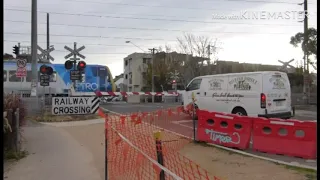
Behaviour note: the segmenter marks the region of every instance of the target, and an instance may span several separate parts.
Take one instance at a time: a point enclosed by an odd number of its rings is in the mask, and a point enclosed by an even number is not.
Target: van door
[[[183,97],[184,101],[184,108],[187,109],[187,106],[191,104],[192,104],[192,94],[194,94],[196,101],[197,99],[200,94],[200,86],[202,81],[203,80],[198,78],[193,80],[187,85],[185,93]],[[196,103],[199,108],[199,105],[197,101]]]
[[[203,98],[201,95],[201,103],[203,107],[204,110],[219,112],[228,112],[227,89],[228,77],[226,76],[211,76],[213,77],[209,77],[205,80],[206,86],[204,87],[201,86],[201,91],[203,88],[204,94]],[[204,79],[203,82],[204,84]]]
[[[265,93],[266,97],[266,108],[268,112],[268,114],[286,112],[291,111],[291,94],[290,83],[287,74],[282,72],[272,72],[265,74],[263,77],[263,92]]]

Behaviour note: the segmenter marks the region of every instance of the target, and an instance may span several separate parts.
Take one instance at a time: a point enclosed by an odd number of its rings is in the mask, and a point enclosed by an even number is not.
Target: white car
[[[236,114],[247,116],[262,117],[271,117],[284,118],[284,119],[292,117],[291,96],[290,82],[286,73],[275,71],[263,71],[259,72],[253,72],[237,73],[212,75],[196,77],[188,84],[184,93],[183,94],[183,104],[186,111],[188,106],[193,103],[192,96],[195,96],[195,107],[201,110],[205,110],[218,112],[222,112]],[[195,114],[193,118],[197,118]]]

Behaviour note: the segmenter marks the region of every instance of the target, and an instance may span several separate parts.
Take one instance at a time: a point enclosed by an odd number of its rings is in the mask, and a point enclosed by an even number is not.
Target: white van
[[[195,100],[195,107],[204,110],[236,114],[247,116],[262,117],[268,117],[266,118],[274,117],[286,119],[293,116],[291,104],[291,92],[289,79],[286,73],[274,71],[263,71],[259,72],[251,72],[227,74],[209,75],[194,78],[187,86],[183,96],[183,105],[186,110],[188,105],[192,104],[192,94],[194,94]],[[193,118],[197,118],[195,114]]]

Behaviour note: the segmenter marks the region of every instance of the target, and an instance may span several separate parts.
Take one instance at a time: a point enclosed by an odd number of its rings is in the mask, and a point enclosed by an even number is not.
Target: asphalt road
[[[172,107],[176,107],[182,104],[180,103],[148,103],[134,104],[130,104],[123,102],[115,102],[113,103],[109,103],[101,105],[100,106],[109,110],[112,111],[120,113],[125,113],[144,112],[151,112],[160,109],[164,109]]]
[[[108,104],[102,105],[102,107],[111,111],[116,112],[122,114],[126,113],[141,112],[147,112],[154,111],[159,109],[163,109],[181,105],[179,104],[173,104],[155,103],[139,104],[117,103],[112,103]],[[193,123],[189,116],[184,116],[181,120],[180,118],[175,121],[161,121],[156,123],[157,126],[183,135],[189,137],[193,137]],[[246,150],[245,152],[249,153],[268,158],[284,161],[288,163],[298,163],[303,165],[312,166],[316,166],[317,162],[312,160],[311,161],[299,158],[283,156],[281,155],[276,155],[257,152],[253,152],[252,150]],[[296,109],[296,116],[292,119],[307,120],[316,120],[317,112],[315,111]]]

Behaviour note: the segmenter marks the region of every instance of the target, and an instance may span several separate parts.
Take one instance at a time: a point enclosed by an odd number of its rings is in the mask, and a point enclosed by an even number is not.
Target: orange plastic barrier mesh
[[[191,121],[189,116],[182,113],[181,107],[176,109],[159,110],[155,112],[145,113],[144,112],[122,115],[118,115],[104,114],[102,110],[99,110],[99,114],[107,120],[105,124],[107,143],[107,163],[108,179],[112,180],[116,179],[129,180],[154,180],[161,179],[160,176],[163,175],[165,180],[177,179],[182,180],[206,179],[221,180],[211,175],[197,164],[180,154],[179,152],[183,147],[191,142],[192,132],[192,128],[186,126],[184,130],[178,125],[175,127],[177,121]],[[158,163],[157,155],[157,151],[163,153],[163,166]],[[161,146],[156,144],[156,137],[161,142]],[[185,137],[178,134],[183,133]]]

